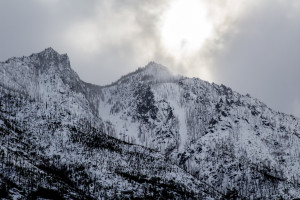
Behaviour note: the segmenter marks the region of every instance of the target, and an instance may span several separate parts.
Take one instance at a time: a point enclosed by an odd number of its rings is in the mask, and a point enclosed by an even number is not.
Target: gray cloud
[[[224,0],[221,5],[220,0],[200,0],[207,5],[209,19],[215,25],[211,36],[199,50],[188,54],[175,54],[165,48],[161,38],[162,17],[175,0],[147,0],[143,1],[135,0],[89,0],[85,1],[75,0],[27,0],[0,0],[0,60],[5,60],[10,57],[28,55],[34,52],[38,52],[50,46],[62,53],[68,53],[72,66],[85,81],[103,85],[114,81],[121,76],[154,60],[167,66],[172,70],[190,76],[195,76],[212,81],[225,84],[242,93],[248,93],[262,100],[273,108],[300,117],[300,81],[298,77],[300,73],[300,3],[296,0],[256,0],[252,1],[234,0]]]
[[[249,93],[260,99],[273,108],[282,111],[299,116],[299,106],[300,92],[300,81],[299,77],[300,73],[300,9],[291,4],[297,1],[264,1],[264,3],[252,9],[248,16],[236,24],[238,28],[238,33],[224,42],[225,48],[223,52],[219,52],[214,59],[215,64],[214,69],[215,80],[231,86],[235,89],[244,93]]]

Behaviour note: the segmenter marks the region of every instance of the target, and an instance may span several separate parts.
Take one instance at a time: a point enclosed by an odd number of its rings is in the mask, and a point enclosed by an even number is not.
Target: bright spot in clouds
[[[239,31],[234,26],[239,19],[248,12],[245,8],[250,9],[250,5],[254,4],[249,1],[243,0],[171,0],[169,3],[169,7],[164,11],[161,17],[160,40],[162,46],[165,54],[169,55],[173,61],[173,69],[179,73],[191,76],[196,76],[208,81],[214,81],[214,75],[212,72],[212,66],[214,66],[214,56],[224,48],[224,39],[229,32],[231,37]]]
[[[66,37],[69,43],[73,45],[73,49],[75,47],[80,48],[82,52],[87,53],[92,53],[98,50],[99,50],[100,46],[99,40],[98,35],[99,37],[99,32],[95,24],[90,22],[85,22],[87,23],[80,23],[77,25],[68,30]]]
[[[102,85],[116,80],[121,76],[135,70],[139,66],[143,66],[150,61],[155,61],[170,68],[172,72],[224,84],[243,93],[248,93],[262,100],[267,104],[282,111],[300,116],[300,102],[299,83],[300,44],[300,0],[144,0],[90,0],[86,1],[78,0],[12,0],[0,0],[0,61],[4,61],[10,57],[28,55],[50,46],[62,53],[68,53],[74,69],[84,81]]]
[[[166,49],[173,55],[189,54],[195,51],[200,49],[212,33],[213,25],[208,18],[208,11],[206,5],[202,3],[198,0],[192,0],[188,1],[182,0],[177,0],[171,4],[169,9],[165,13],[162,17],[163,22],[162,25],[162,31],[161,36],[162,42]]]

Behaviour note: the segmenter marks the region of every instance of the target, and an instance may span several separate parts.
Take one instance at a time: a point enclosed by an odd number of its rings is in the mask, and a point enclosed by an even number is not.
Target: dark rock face
[[[222,85],[211,84],[199,79],[174,76],[164,67],[153,62],[125,76],[109,86],[97,86],[83,82],[71,68],[68,55],[61,55],[49,47],[44,52],[21,58],[13,58],[0,64],[0,198],[34,199],[43,198],[48,199],[205,199],[290,199],[299,197],[300,165],[298,157],[300,153],[300,122],[297,118],[273,111],[260,101],[247,95],[241,95]]]
[[[135,94],[136,96],[136,103],[137,117],[147,123],[149,120],[149,118],[153,119],[154,121],[157,117],[157,113],[158,109],[155,105],[154,95],[149,86],[141,85],[140,85],[137,90]]]

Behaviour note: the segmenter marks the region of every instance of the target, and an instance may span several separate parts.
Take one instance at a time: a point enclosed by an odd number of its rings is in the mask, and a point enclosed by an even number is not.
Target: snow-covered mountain
[[[104,97],[100,101],[99,114],[103,119],[111,122],[115,128],[117,137],[126,141],[133,142],[158,150],[175,163],[198,178],[213,186],[218,190],[224,193],[235,190],[241,198],[268,198],[272,199],[282,197],[286,198],[295,197],[300,197],[299,179],[300,169],[300,119],[274,111],[258,100],[248,95],[241,95],[222,85],[211,84],[196,78],[176,77],[171,75],[166,68],[155,63],[149,63],[146,67],[139,70],[122,78],[115,83],[100,89]]]
[[[218,199],[222,198],[241,199],[288,199],[300,197],[300,119],[274,111],[258,100],[248,95],[244,96],[223,85],[212,84],[199,79],[172,75],[167,68],[153,62],[142,68],[122,77],[111,85],[97,86],[83,82],[71,68],[68,56],[59,54],[50,47],[42,52],[28,57],[14,58],[0,63],[0,160],[0,198],[19,198],[112,199],[125,198],[198,199]]]

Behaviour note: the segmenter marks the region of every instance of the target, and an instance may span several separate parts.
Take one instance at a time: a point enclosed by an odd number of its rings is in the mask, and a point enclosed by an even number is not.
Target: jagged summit
[[[139,73],[146,75],[154,76],[158,79],[164,78],[168,78],[172,75],[168,68],[160,64],[153,61],[151,61],[144,67],[138,69]]]
[[[65,54],[61,54],[59,53],[51,47],[49,47],[37,53],[34,53],[29,56],[29,57],[33,57],[37,56],[42,57],[57,57],[67,55]]]
[[[8,63],[0,63],[0,199],[4,190],[8,195],[20,192],[21,197],[32,197],[45,191],[56,191],[62,185],[55,185],[55,180],[65,181],[67,186],[75,186],[72,190],[89,195],[95,199],[120,199],[124,197],[146,199],[220,199],[220,195],[227,199],[291,199],[300,197],[300,159],[300,120],[274,111],[256,99],[247,95],[242,95],[223,85],[212,84],[196,78],[173,76],[166,67],[151,61],[145,66],[122,77],[113,84],[101,87],[83,82],[71,68],[66,54],[61,55],[50,47],[43,51],[27,57],[11,59]],[[28,171],[37,175],[26,175]],[[73,193],[65,189],[66,195]]]
[[[51,47],[46,48],[44,51],[40,52],[41,53],[54,54],[60,54],[58,52]]]
[[[156,70],[169,71],[169,69],[165,66],[158,63],[154,61],[150,61],[146,66],[141,68],[142,69],[143,69],[147,70],[153,68],[151,69],[155,68]]]
[[[2,84],[8,87],[12,87],[17,90],[23,91],[31,96],[36,96],[38,91],[48,83],[50,84],[53,90],[55,90],[59,87],[57,82],[59,81],[58,78],[65,84],[71,88],[77,91],[82,91],[83,84],[80,79],[76,72],[71,69],[70,62],[67,54],[60,54],[52,48],[50,47],[38,53],[31,54],[30,56],[24,56],[20,58],[14,58],[10,59],[3,63],[0,63],[0,79],[2,80]],[[47,90],[49,90],[50,86],[48,86]]]
[[[140,67],[135,71],[127,74],[121,77],[120,79],[113,83],[105,86],[103,87],[106,87],[117,84],[135,82],[135,83],[140,82],[140,83],[155,82],[159,82],[171,79],[175,77],[169,70],[168,68],[162,65],[152,61],[143,67]]]
[[[30,62],[32,58],[35,59],[38,57],[43,58],[49,57],[49,58],[66,57],[69,59],[67,55],[68,54],[61,54],[59,53],[51,47],[49,47],[40,52],[31,54],[30,56],[16,57],[14,57],[10,58],[3,62],[4,61],[0,61],[0,63],[7,63],[5,64],[12,62]]]
[[[57,51],[53,48],[51,47],[47,47],[49,48],[45,48],[43,51],[36,53],[31,54],[33,55],[37,54],[42,55],[46,55],[61,56],[67,56],[67,53],[64,53],[62,54]]]
[[[44,50],[38,53],[34,53],[42,56],[50,56],[57,57],[55,56],[60,57],[67,57],[65,58],[69,59],[67,53],[60,54],[60,53],[51,47],[49,47]]]
[[[23,61],[28,64],[33,64],[34,67],[42,73],[47,71],[51,68],[58,70],[62,73],[67,73],[65,74],[70,75],[70,73],[75,73],[71,68],[69,58],[67,54],[60,54],[51,47],[50,47],[38,53],[33,54],[28,57],[23,57]]]

